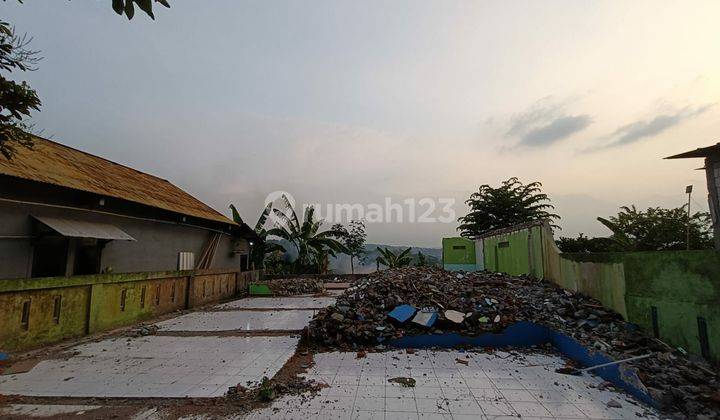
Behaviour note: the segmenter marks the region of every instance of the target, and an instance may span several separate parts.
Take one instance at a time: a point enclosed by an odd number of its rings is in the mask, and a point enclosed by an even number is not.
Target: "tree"
[[[343,244],[344,248],[343,252],[350,256],[351,268],[351,273],[354,274],[354,260],[357,258],[359,262],[362,262],[366,253],[365,246],[365,242],[367,237],[364,222],[360,220],[352,220],[349,225],[349,229],[340,224],[333,225],[331,229],[339,233],[339,241]]]
[[[460,223],[458,229],[463,237],[475,237],[492,230],[538,220],[560,220],[559,216],[549,211],[554,208],[546,194],[541,192],[542,183],[532,182],[526,185],[515,177],[502,182],[500,187],[494,188],[487,184],[480,186],[478,191],[472,194],[466,203],[470,208],[470,212],[465,216],[458,219]]]
[[[339,238],[340,233],[333,230],[320,231],[323,221],[314,219],[314,207],[310,206],[306,209],[302,224],[297,216],[296,212],[285,195],[281,197],[285,206],[284,210],[276,208],[271,209],[278,219],[275,227],[267,231],[267,236],[276,236],[291,242],[298,252],[297,264],[301,267],[306,267],[314,263],[319,267],[323,265],[327,255],[335,256],[337,252],[343,252],[344,248],[342,244],[334,238]]]
[[[272,202],[265,207],[265,208],[258,219],[254,228],[255,233],[258,235],[259,239],[257,243],[253,244],[250,250],[250,261],[257,267],[264,267],[264,263],[266,255],[277,251],[285,251],[284,247],[280,244],[269,242],[267,240],[267,231],[265,227],[268,217],[272,209]],[[229,208],[231,208],[233,219],[239,226],[245,223],[234,205],[230,204]]]
[[[710,213],[704,212],[697,212],[688,218],[686,206],[670,209],[651,207],[644,211],[638,211],[633,204],[631,207],[623,206],[618,214],[607,219],[600,217],[596,219],[612,231],[611,239],[620,250],[625,251],[676,250],[686,249],[688,221],[690,226],[690,249],[707,249],[713,247]]]
[[[32,127],[27,121],[32,111],[40,111],[41,102],[37,93],[26,81],[16,82],[7,78],[5,73],[11,73],[16,70],[25,71],[32,71],[39,60],[38,52],[28,48],[31,39],[24,35],[19,37],[8,22],[0,21],[0,73],[0,118],[0,152],[7,160],[11,159],[16,152],[18,146],[32,148],[33,144]],[[112,7],[115,12],[128,18],[132,19],[136,5],[149,16],[154,19],[152,0],[112,0]],[[167,0],[153,0],[167,7],[171,7]],[[19,4],[24,1],[18,0]]]
[[[605,252],[609,252],[622,251],[611,238],[605,237],[597,237],[591,238],[586,236],[582,233],[580,233],[577,238],[565,237],[561,237],[555,241],[558,247],[562,252],[571,253]]]
[[[150,17],[154,20],[154,16],[152,8],[152,0],[112,0],[112,7],[115,12],[120,15],[125,15],[129,20],[133,18],[135,10],[135,4]],[[170,5],[167,0],[153,0],[169,9]]]
[[[412,258],[410,254],[412,248],[408,248],[396,254],[388,248],[383,248],[377,247],[378,251],[381,255],[377,257],[377,262],[389,268],[395,268],[402,267],[410,265]]]
[[[41,102],[36,92],[25,81],[19,82],[8,79],[5,73],[9,74],[16,70],[25,71],[31,71],[35,69],[35,65],[40,59],[37,51],[30,50],[28,46],[31,40],[24,35],[19,37],[9,23],[0,20],[0,73],[0,115],[0,153],[7,159],[11,159],[15,152],[17,146],[32,147],[33,137],[29,132],[31,127],[26,120],[32,111],[39,111]]]

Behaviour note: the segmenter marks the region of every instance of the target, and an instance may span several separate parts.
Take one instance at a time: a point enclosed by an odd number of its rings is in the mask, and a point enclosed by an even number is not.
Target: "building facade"
[[[225,269],[243,271],[250,268],[249,253],[255,234],[247,225],[239,225],[165,180],[48,140],[37,138],[32,149],[18,148],[15,156],[9,160],[0,155],[0,279],[10,279],[100,274],[201,269]]]

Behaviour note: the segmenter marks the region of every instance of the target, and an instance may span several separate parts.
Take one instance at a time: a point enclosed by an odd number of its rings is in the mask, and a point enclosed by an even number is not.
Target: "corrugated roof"
[[[690,151],[667,157],[664,159],[696,158],[701,158],[706,157],[712,155],[716,155],[720,153],[720,143],[716,144],[708,147],[700,148]]]
[[[58,233],[66,237],[77,238],[88,238],[112,240],[118,240],[135,241],[135,239],[118,227],[111,224],[87,221],[43,216],[35,216],[33,217]]]
[[[12,176],[28,180],[40,182],[121,199],[203,219],[231,224],[235,223],[168,181],[108,160],[49,140],[36,137],[33,148],[17,147],[15,156],[9,161],[0,154],[0,174]]]
[[[473,238],[475,239],[482,239],[494,236],[503,235],[514,232],[530,228],[537,226],[542,226],[549,223],[547,220],[535,220],[520,224],[488,231]]]

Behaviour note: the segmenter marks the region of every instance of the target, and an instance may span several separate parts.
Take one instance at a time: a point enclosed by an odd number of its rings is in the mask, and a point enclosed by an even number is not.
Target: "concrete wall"
[[[642,326],[648,331],[652,331],[652,307],[656,308],[660,336],[667,342],[684,348],[696,354],[701,354],[699,335],[698,317],[704,318],[707,326],[711,357],[720,361],[720,253],[712,250],[699,251],[645,252],[622,255],[625,275],[628,279],[626,301],[629,320]]]
[[[487,270],[519,274],[537,275],[542,272],[542,277],[555,283],[562,287],[597,299],[620,314],[628,321],[639,325],[649,332],[654,333],[653,311],[657,317],[658,338],[673,346],[680,346],[695,354],[702,354],[698,317],[702,318],[707,326],[709,360],[720,361],[720,253],[713,250],[701,251],[678,251],[615,253],[583,253],[573,254],[561,253],[555,244],[552,231],[548,226],[536,226],[481,239],[484,244],[484,259]],[[501,242],[507,242],[509,246],[498,247]]]
[[[30,276],[32,260],[32,215],[71,218],[113,224],[134,237],[137,241],[111,241],[103,248],[101,264],[102,269],[111,268],[114,273],[176,270],[179,251],[190,251],[195,253],[196,263],[199,258],[203,248],[213,232],[202,228],[175,223],[137,219],[88,211],[0,201],[0,279],[24,278]],[[244,239],[237,239],[223,233],[211,268],[238,270],[240,266],[240,256],[232,253],[235,241],[243,242],[240,247],[247,247]]]
[[[17,351],[134,323],[180,309],[185,309],[215,302],[247,293],[249,283],[259,281],[261,276],[259,271],[242,272],[222,270],[151,272],[85,276],[40,278],[0,281],[0,351]],[[27,322],[23,322],[23,308],[26,304],[29,309]],[[59,297],[59,311],[54,310]]]
[[[502,272],[513,275],[530,275],[539,278],[543,278],[542,229],[539,225],[519,230],[483,238],[484,268],[490,271]]]

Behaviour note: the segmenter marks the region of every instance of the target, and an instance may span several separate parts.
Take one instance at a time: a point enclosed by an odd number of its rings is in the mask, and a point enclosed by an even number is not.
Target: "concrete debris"
[[[404,387],[415,387],[416,384],[416,380],[412,378],[406,377],[394,377],[387,380],[391,383],[395,383],[399,384]]]
[[[624,365],[636,370],[642,383],[667,414],[677,417],[686,418],[709,413],[720,418],[720,404],[712,398],[720,386],[715,368],[699,358],[694,358],[655,339],[635,325],[625,322],[620,315],[605,307],[598,301],[560,288],[547,282],[523,276],[511,276],[499,273],[471,272],[459,276],[434,267],[408,267],[379,271],[359,280],[337,299],[337,303],[319,312],[310,323],[310,336],[316,346],[332,349],[385,349],[384,342],[405,336],[448,333],[457,333],[470,336],[498,332],[519,321],[527,321],[546,326],[573,338],[587,347],[605,354],[616,361],[650,353],[651,357],[631,361]],[[428,326],[408,321],[417,313],[417,308],[440,308],[438,319]]]
[[[139,337],[144,336],[155,335],[159,328],[157,325],[141,325],[131,331],[127,334],[131,337]]]
[[[317,279],[309,278],[288,278],[284,279],[268,280],[267,285],[275,296],[289,296],[307,294],[321,294],[325,293],[325,288],[323,282]]]
[[[465,318],[465,314],[464,313],[453,310],[448,310],[444,312],[444,315],[447,320],[452,322],[456,324],[459,324],[463,322]]]
[[[622,408],[622,405],[617,401],[613,399],[610,399],[607,403],[606,405],[609,407],[614,408]]]
[[[432,327],[437,320],[438,316],[437,311],[433,308],[425,308],[422,310],[418,311],[412,319],[412,322],[425,327]]]

